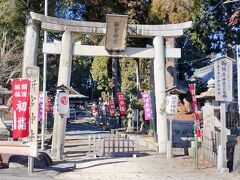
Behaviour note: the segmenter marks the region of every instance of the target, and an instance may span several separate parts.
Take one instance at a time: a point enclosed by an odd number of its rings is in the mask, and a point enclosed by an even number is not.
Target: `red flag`
[[[27,137],[29,133],[29,115],[30,95],[30,81],[27,79],[14,79],[12,82],[12,101],[13,121],[13,138],[20,138]]]
[[[190,84],[189,86],[192,97],[192,101],[194,112],[195,119],[196,123],[196,136],[199,137],[201,136],[200,125],[199,116],[198,114],[197,103],[195,91],[195,86],[194,84]]]
[[[120,113],[120,115],[125,115],[126,113],[126,106],[124,98],[124,94],[119,92],[120,93],[117,93],[119,107]]]
[[[114,99],[112,96],[109,101],[109,106],[110,116],[113,117],[115,116],[115,106]]]

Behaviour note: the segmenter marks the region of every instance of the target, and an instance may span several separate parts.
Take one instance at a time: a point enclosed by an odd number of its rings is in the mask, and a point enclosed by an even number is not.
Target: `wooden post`
[[[127,150],[129,153],[129,145],[130,147],[129,140],[129,136],[127,139]]]
[[[115,136],[113,136],[113,153],[115,153]]]
[[[103,139],[103,156],[105,156],[105,140],[106,136],[104,134]]]
[[[89,152],[88,150],[89,154],[90,155],[91,141],[90,143],[91,139],[91,135],[89,135],[88,142]]]
[[[108,156],[110,153],[110,143],[111,139],[110,135],[108,135]]]
[[[120,152],[120,137],[118,135],[118,152]]]

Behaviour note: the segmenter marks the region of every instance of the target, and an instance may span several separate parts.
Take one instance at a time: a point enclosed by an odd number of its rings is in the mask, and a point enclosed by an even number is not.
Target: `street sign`
[[[215,100],[218,101],[226,101],[230,102],[233,100],[232,91],[232,73],[233,75],[232,61],[231,59],[225,56],[221,56],[223,57],[217,58],[214,62],[214,67],[215,85]]]
[[[117,15],[107,14],[106,19],[106,26],[105,45],[105,49],[108,51],[125,51],[126,45],[127,28],[128,20],[128,16],[126,15]]]
[[[167,114],[172,115],[176,114],[177,113],[178,105],[178,96],[176,95],[170,95],[166,97],[166,110]]]

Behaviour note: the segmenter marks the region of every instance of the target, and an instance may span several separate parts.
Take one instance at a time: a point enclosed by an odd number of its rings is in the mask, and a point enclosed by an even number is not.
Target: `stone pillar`
[[[70,86],[71,71],[72,63],[73,43],[73,37],[72,32],[67,31],[63,33],[62,40],[62,49],[60,59],[59,69],[58,78],[58,86],[62,85],[62,84],[68,87]],[[64,148],[64,143],[66,127],[66,123],[67,117],[60,117],[60,116],[56,110],[55,109],[54,116],[54,125],[53,129],[52,148],[52,154],[53,156],[62,155]],[[58,159],[61,157],[57,157]]]
[[[165,71],[166,67],[165,62],[164,43],[164,39],[162,36],[158,36],[154,38],[153,43],[155,51],[154,68],[154,76],[155,92],[156,108],[157,130],[157,134],[159,149],[159,153],[166,153],[167,151],[168,130],[167,121],[167,115],[165,110],[166,88],[166,76]]]
[[[39,26],[34,20],[30,19],[29,19],[26,28],[25,40],[24,44],[23,61],[23,66],[22,77],[25,78],[26,76],[26,67],[32,65],[36,65],[37,63],[37,55],[39,36]]]

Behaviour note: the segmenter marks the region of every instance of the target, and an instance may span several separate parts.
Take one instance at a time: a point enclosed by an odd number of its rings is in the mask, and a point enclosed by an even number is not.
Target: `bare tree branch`
[[[11,78],[15,77],[15,76],[20,74],[22,67],[22,61],[23,57],[22,53],[23,47],[21,44],[16,42],[17,41],[12,40],[8,37],[8,33],[7,31],[3,31],[1,35],[0,33],[0,53],[1,51],[0,58],[0,84],[6,84],[10,82]]]

